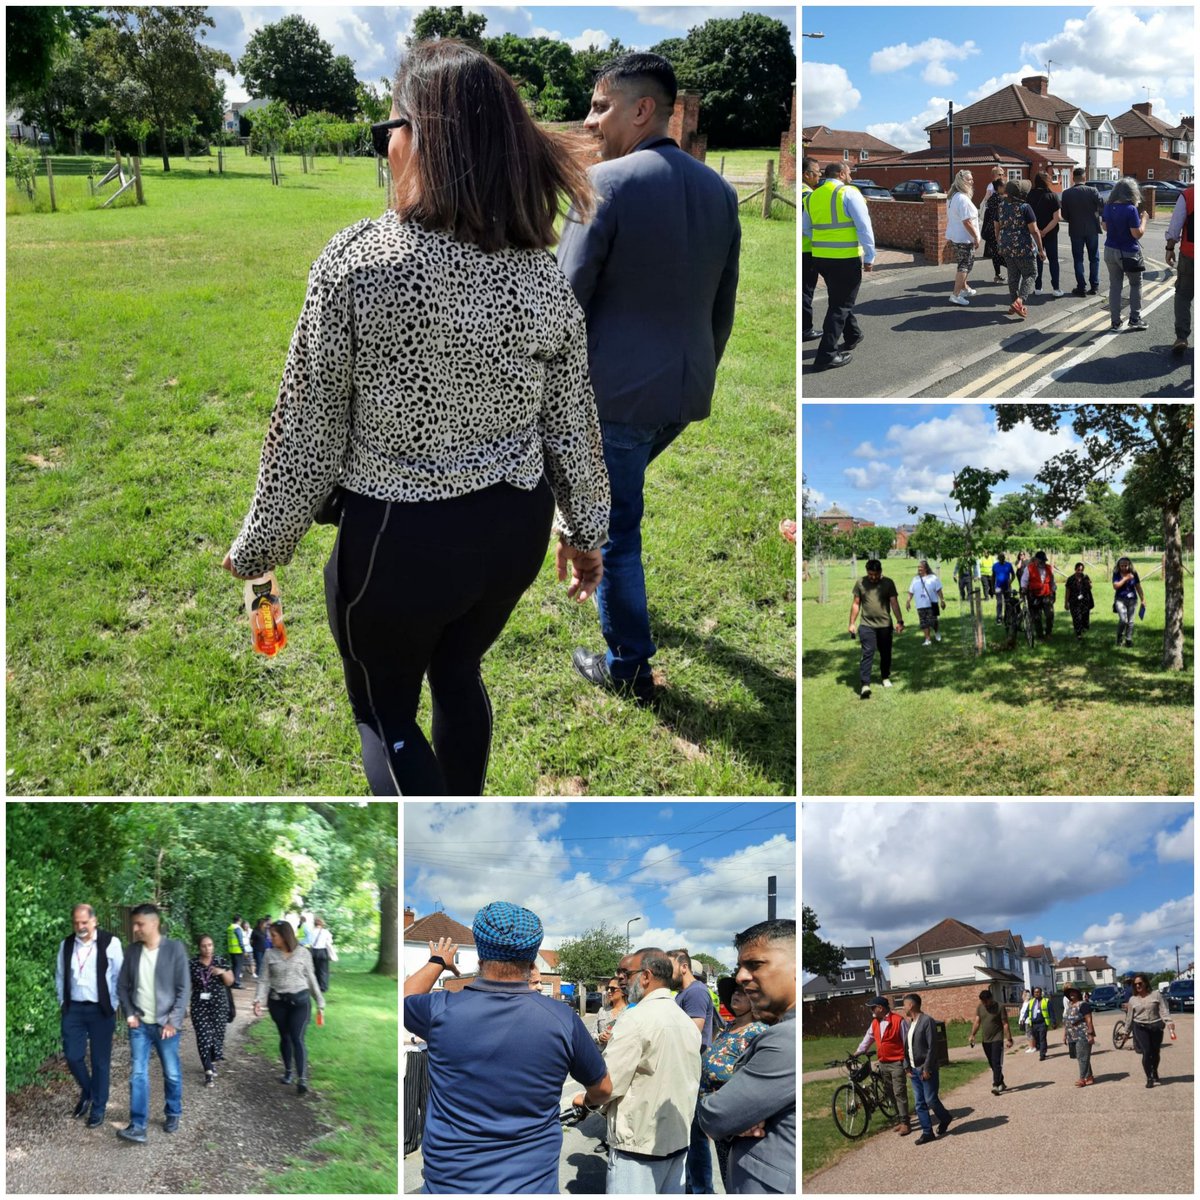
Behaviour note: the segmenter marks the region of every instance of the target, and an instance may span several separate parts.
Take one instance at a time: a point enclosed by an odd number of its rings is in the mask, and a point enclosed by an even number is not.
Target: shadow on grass
[[[718,638],[696,635],[693,631],[654,619],[652,623],[659,646],[682,649],[692,656],[705,658],[728,675],[738,678],[759,702],[762,712],[732,704],[712,704],[672,686],[664,690],[658,709],[660,720],[689,742],[721,741],[745,760],[754,762],[770,780],[786,791],[795,791],[797,776],[795,750],[796,708],[795,682]]]

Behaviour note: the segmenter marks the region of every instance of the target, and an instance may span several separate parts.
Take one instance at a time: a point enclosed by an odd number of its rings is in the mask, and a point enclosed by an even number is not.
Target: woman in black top
[[[1065,588],[1066,598],[1066,607],[1072,616],[1076,639],[1082,640],[1082,634],[1090,628],[1090,611],[1094,606],[1091,579],[1084,573],[1084,563],[1076,563],[1073,575],[1067,579]]]
[[[1060,268],[1058,256],[1058,229],[1060,222],[1060,199],[1050,186],[1047,176],[1043,173],[1037,173],[1027,201],[1036,215],[1046,258],[1049,262],[1051,284],[1054,297],[1063,296],[1060,286]],[[1038,258],[1035,293],[1042,293],[1044,259]]]
[[[191,996],[190,1010],[198,1048],[205,1074],[206,1086],[212,1086],[217,1074],[215,1063],[223,1060],[223,1044],[229,1011],[227,988],[233,983],[234,977],[228,959],[215,955],[213,939],[206,934],[199,939],[199,954],[190,960]]]
[[[271,946],[271,941],[268,930],[269,918],[264,917],[257,922],[251,934],[251,945],[254,961],[254,970],[256,978],[260,972],[263,956]]]

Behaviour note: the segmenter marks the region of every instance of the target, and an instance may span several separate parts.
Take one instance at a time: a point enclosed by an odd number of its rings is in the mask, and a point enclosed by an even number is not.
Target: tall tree
[[[200,112],[211,111],[218,88],[214,78],[218,69],[234,72],[233,60],[225,53],[203,45],[202,38],[215,23],[202,8],[170,6],[110,7],[114,23],[96,31],[89,39],[112,90],[127,78],[134,80],[145,90],[147,111],[136,115],[149,117],[158,131],[164,172],[171,171],[167,143],[168,132]]]
[[[1072,507],[1085,496],[1088,481],[1107,477],[1122,464],[1132,460],[1133,466],[1126,474],[1126,487],[1142,506],[1151,504],[1159,508],[1165,558],[1164,581],[1166,594],[1162,667],[1169,670],[1183,670],[1183,575],[1180,515],[1184,502],[1193,495],[1194,409],[1191,405],[1155,404],[993,405],[1001,431],[1026,421],[1039,431],[1058,434],[1061,417],[1069,415],[1071,428],[1083,442],[1083,450],[1067,450],[1049,459],[1036,478],[1046,486],[1050,506],[1058,512]]]
[[[464,13],[463,6],[427,7],[414,19],[412,35],[407,39],[409,47],[418,42],[446,38],[456,38],[480,49],[488,18],[480,13]]]
[[[293,115],[299,117],[324,108],[341,115],[351,115],[356,101],[353,65],[346,56],[334,57],[332,47],[321,37],[317,26],[293,13],[272,24],[265,25],[250,37],[237,68],[251,96],[281,100]]]
[[[796,77],[796,57],[787,25],[762,13],[745,13],[736,19],[714,18],[689,31],[680,48],[678,38],[662,42],[651,49],[672,61],[680,87],[701,92],[701,126],[708,134],[710,143],[724,147],[777,145],[782,132],[788,128],[792,90]]]
[[[841,948],[823,940],[816,933],[821,927],[814,910],[806,905],[802,907],[802,969],[812,975],[832,979],[839,975],[845,962],[845,953]]]
[[[55,55],[65,47],[71,27],[63,6],[6,6],[6,96],[10,99],[22,94],[38,93],[44,87],[50,75]]]
[[[608,926],[604,921],[597,926],[587,929],[579,938],[566,941],[558,949],[560,971],[563,982],[592,984],[603,979],[611,978],[621,957],[626,953],[625,936],[621,931]]]

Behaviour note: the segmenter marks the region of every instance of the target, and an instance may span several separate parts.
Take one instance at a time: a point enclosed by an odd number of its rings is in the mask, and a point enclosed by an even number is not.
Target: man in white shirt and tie
[[[94,910],[90,904],[78,904],[72,911],[74,934],[61,942],[55,963],[55,987],[61,1014],[61,1029],[64,1051],[68,1066],[82,1090],[72,1116],[78,1117],[88,1114],[88,1127],[97,1127],[103,1123],[109,1094],[111,1053],[117,1003],[117,978],[124,957],[119,937],[99,928]],[[91,1059],[90,1073],[87,1061],[89,1042]]]

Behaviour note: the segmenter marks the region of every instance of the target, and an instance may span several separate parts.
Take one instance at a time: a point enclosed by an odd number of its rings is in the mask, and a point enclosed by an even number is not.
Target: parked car
[[[942,191],[941,185],[931,180],[917,179],[905,181],[895,186],[891,190],[892,198],[898,201],[919,201],[927,194],[938,193]]]
[[[1096,1012],[1117,1008],[1122,1001],[1122,989],[1112,985],[1099,985],[1086,998]]]
[[[1115,181],[1109,180],[1085,180],[1086,186],[1095,188],[1098,192],[1102,200],[1106,200],[1109,193],[1113,187]]]
[[[1177,979],[1168,984],[1163,992],[1169,1011],[1194,1011],[1194,979]]]
[[[876,181],[869,179],[852,178],[849,184],[861,190],[865,187],[876,188],[880,186]]]
[[[895,198],[887,189],[879,186],[869,185],[865,186],[857,183],[852,183],[852,186],[856,186],[864,198],[889,201],[893,201]]]

